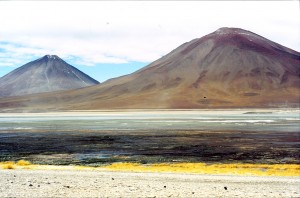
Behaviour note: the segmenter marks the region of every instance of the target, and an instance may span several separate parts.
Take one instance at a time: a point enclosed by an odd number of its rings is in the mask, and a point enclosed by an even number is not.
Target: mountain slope
[[[123,108],[226,108],[261,107],[299,106],[300,66],[300,53],[269,40],[249,31],[236,28],[221,28],[216,31],[203,37],[183,44],[165,56],[155,61],[149,65],[129,75],[109,80],[99,85],[73,91],[59,92],[54,94],[46,94],[36,95],[25,98],[14,98],[4,101],[0,101],[0,107],[7,106],[25,108],[72,109],[100,109]]]
[[[55,55],[47,55],[43,57],[34,61],[28,63],[14,70],[8,74],[0,78],[0,97],[17,96],[45,92],[49,92],[61,90],[67,90],[80,88],[97,84],[100,82],[98,82],[67,63]]]

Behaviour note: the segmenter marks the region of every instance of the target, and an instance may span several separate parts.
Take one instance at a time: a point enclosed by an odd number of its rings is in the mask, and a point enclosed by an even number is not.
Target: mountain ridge
[[[33,95],[26,98],[14,98],[6,101],[0,100],[0,108],[6,105],[19,105],[34,109],[37,108],[67,110],[122,109],[182,109],[217,108],[266,108],[283,106],[294,107],[299,107],[300,63],[300,53],[246,30],[235,28],[221,28],[212,33],[183,44],[159,59],[131,74],[110,80],[95,86],[77,90],[58,92],[54,95],[48,94]],[[32,100],[36,101],[34,106]]]

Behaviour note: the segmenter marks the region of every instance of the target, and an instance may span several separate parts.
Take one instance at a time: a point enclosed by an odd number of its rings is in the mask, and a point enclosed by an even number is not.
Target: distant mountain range
[[[300,103],[300,95],[299,91],[300,81],[300,53],[269,40],[252,32],[237,28],[221,28],[205,36],[183,44],[168,54],[145,67],[129,75],[109,80],[101,84],[76,90],[52,93],[39,94],[21,97],[5,98],[0,100],[0,109],[20,109],[27,110],[46,109],[57,110],[96,109],[161,108],[172,109],[183,108],[187,109],[198,108],[207,108],[284,107],[298,107]]]
[[[43,57],[34,61],[28,63],[14,70],[8,74],[0,78],[0,97],[17,96],[25,95],[29,94],[46,92],[50,92],[62,90],[68,90],[80,88],[98,84],[100,83],[90,77],[64,61],[56,55],[47,55]]]

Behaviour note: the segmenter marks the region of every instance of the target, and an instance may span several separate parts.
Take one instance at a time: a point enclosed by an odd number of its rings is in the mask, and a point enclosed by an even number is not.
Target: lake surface
[[[172,112],[152,112],[100,113],[81,116],[80,114],[70,115],[71,114],[63,115],[48,116],[43,114],[39,115],[10,115],[0,114],[0,131],[13,130],[57,130],[97,130],[133,130],[156,129],[187,130],[219,130],[260,131],[273,131],[296,132],[300,131],[300,111],[296,110],[291,110],[255,111],[241,111],[232,112],[228,111],[188,111],[180,112],[176,111]]]
[[[145,163],[179,161],[212,162],[233,162],[268,163],[299,163],[300,123],[299,110],[236,110],[232,111],[220,110],[210,111],[206,110],[198,111],[152,111],[144,112],[140,111],[132,112],[77,112],[34,114],[0,114],[0,161],[26,159],[37,163],[54,164],[75,164],[96,165],[113,162],[124,161],[131,161]]]

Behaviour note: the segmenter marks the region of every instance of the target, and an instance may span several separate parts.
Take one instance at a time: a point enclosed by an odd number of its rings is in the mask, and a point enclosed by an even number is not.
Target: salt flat
[[[185,197],[279,197],[300,197],[300,181],[299,177],[247,176],[219,175],[212,175],[161,173],[143,173],[121,172],[97,171],[41,170],[0,170],[0,197]]]

